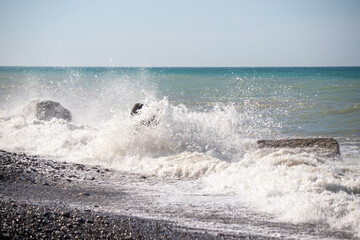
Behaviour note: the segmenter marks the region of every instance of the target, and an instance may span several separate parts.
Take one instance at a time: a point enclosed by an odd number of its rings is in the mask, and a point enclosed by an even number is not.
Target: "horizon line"
[[[67,68],[119,68],[313,68],[342,67],[360,67],[360,65],[331,65],[325,66],[327,65],[319,66],[99,66],[101,65],[95,66],[84,66],[86,65],[71,66],[39,65],[0,65],[0,67],[36,67]]]

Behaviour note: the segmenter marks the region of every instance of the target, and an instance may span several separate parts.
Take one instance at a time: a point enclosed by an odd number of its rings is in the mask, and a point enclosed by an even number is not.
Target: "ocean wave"
[[[257,148],[256,141],[265,138],[276,138],[282,135],[292,136],[300,133],[294,130],[310,124],[307,129],[311,136],[319,136],[318,126],[324,127],[322,120],[327,114],[341,115],[358,112],[358,104],[344,109],[327,110],[323,112],[313,112],[318,103],[305,97],[296,98],[287,94],[291,90],[283,83],[284,94],[278,94],[271,92],[279,86],[275,80],[262,86],[262,81],[239,80],[240,85],[233,89],[236,97],[242,85],[246,85],[237,101],[233,102],[231,98],[220,101],[222,93],[213,98],[185,96],[188,105],[183,105],[181,100],[171,101],[166,98],[158,97],[157,89],[144,72],[133,76],[121,75],[91,74],[68,70],[64,79],[56,74],[50,76],[53,80],[30,74],[23,85],[4,89],[9,98],[1,96],[0,124],[0,145],[4,150],[29,153],[51,158],[56,160],[90,164],[97,164],[127,172],[154,176],[158,181],[175,179],[186,183],[192,181],[201,183],[200,193],[218,195],[225,194],[241,200],[260,212],[264,212],[281,221],[296,223],[318,223],[328,225],[335,229],[350,230],[360,234],[360,189],[359,150],[358,146],[341,148],[342,158],[325,158],[313,152],[296,152],[285,149],[269,151]],[[28,101],[37,99],[49,99],[61,102],[70,110],[73,116],[73,122],[55,118],[49,121],[40,120],[23,110]],[[130,116],[130,109],[135,102],[143,102],[144,106],[140,115]],[[194,108],[190,107],[200,102],[208,105]],[[143,124],[154,118],[157,124]],[[287,119],[289,126],[283,128],[283,121]],[[320,124],[311,125],[314,121],[313,116]],[[181,89],[174,90],[177,94],[181,95]],[[253,97],[267,93],[265,97]],[[356,135],[356,128],[350,133]],[[335,128],[342,132],[345,128]],[[348,140],[348,135],[341,137]],[[347,141],[351,143],[355,137]]]

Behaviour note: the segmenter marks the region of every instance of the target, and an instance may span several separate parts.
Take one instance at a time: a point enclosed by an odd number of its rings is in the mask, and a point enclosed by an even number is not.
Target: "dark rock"
[[[29,114],[33,115],[39,120],[49,121],[53,118],[63,119],[66,120],[71,121],[72,117],[71,112],[67,109],[63,107],[60,103],[48,100],[36,100],[32,101],[26,106],[24,110]]]
[[[150,126],[154,126],[158,125],[158,122],[156,118],[156,114],[149,119],[140,121],[141,125]],[[138,115],[142,112],[139,111],[143,108],[144,104],[138,103],[136,103],[133,107],[131,111],[131,116]]]
[[[80,193],[78,196],[78,197],[83,196],[90,196],[90,194],[88,193]]]
[[[340,154],[339,144],[338,143],[335,139],[331,138],[307,138],[305,139],[291,139],[269,140],[261,140],[257,141],[259,148],[314,148],[319,149],[317,148],[325,149],[332,152],[334,154]]]
[[[85,166],[86,165],[79,164],[75,164],[77,170],[84,170]]]
[[[144,104],[138,103],[136,103],[131,110],[131,115],[136,115],[140,113],[139,111],[142,109],[143,105]]]
[[[67,218],[70,218],[70,212],[62,212],[61,215]]]
[[[85,220],[81,218],[80,220],[79,218],[77,222],[80,224],[84,224],[85,222]]]
[[[0,239],[11,239],[10,235],[8,234],[10,233],[5,232],[1,232],[1,236],[0,234],[1,238]]]

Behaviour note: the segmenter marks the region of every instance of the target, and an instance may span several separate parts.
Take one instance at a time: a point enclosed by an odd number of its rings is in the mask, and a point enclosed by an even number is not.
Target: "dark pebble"
[[[70,218],[70,212],[62,212],[61,215],[67,218]]]
[[[7,231],[2,231],[4,232],[1,232],[1,239],[11,239],[9,233],[5,232]]]
[[[81,220],[80,218],[77,222],[80,224],[84,224],[85,222],[85,220],[81,218]]]

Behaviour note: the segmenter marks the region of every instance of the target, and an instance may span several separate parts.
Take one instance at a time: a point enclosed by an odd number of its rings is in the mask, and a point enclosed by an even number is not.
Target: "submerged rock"
[[[154,114],[151,118],[144,120],[140,121],[141,125],[150,126],[154,126],[158,125],[158,120],[157,122],[156,117]],[[143,108],[144,104],[140,103],[135,103],[135,104],[131,110],[131,116],[138,115],[142,114],[140,110]]]
[[[131,110],[131,115],[135,115],[139,114],[139,110],[141,110],[143,106],[144,105],[140,103],[136,103]]]
[[[52,119],[53,118],[62,119],[70,121],[72,120],[72,116],[70,111],[62,106],[60,103],[54,101],[48,100],[33,100],[35,101],[30,101],[28,105],[25,108],[26,113],[32,115],[37,119],[39,120],[48,121]]]
[[[305,139],[291,139],[269,140],[258,140],[257,143],[260,149],[261,148],[314,148],[319,149],[317,148],[325,149],[329,151],[334,154],[340,155],[340,151],[338,141],[333,138],[307,138]]]

